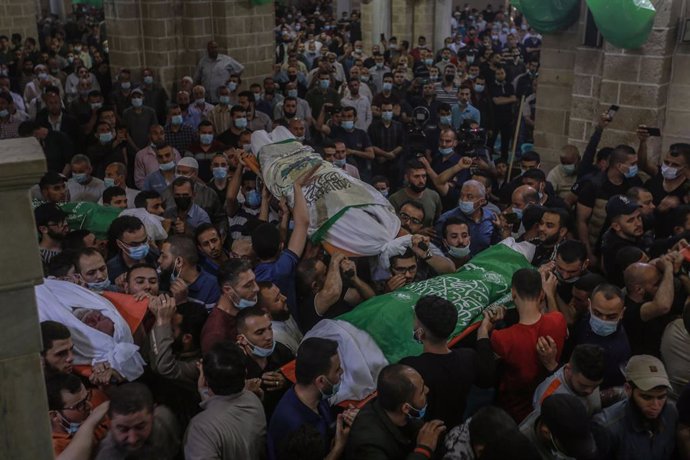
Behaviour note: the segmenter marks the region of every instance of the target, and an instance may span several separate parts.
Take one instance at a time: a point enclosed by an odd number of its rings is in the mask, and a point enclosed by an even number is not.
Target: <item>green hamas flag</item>
[[[426,295],[437,295],[452,302],[458,310],[458,322],[451,337],[455,337],[463,332],[470,325],[482,318],[483,309],[492,304],[502,304],[507,306],[511,304],[510,286],[513,273],[519,269],[531,266],[525,257],[520,253],[503,244],[499,244],[482,251],[456,273],[440,276],[424,281],[411,284],[392,293],[375,297],[361,304],[351,311],[335,319],[345,321],[368,333],[381,350],[389,363],[398,362],[402,357],[419,355],[422,351],[422,346],[414,341],[412,336],[414,306],[419,298]]]

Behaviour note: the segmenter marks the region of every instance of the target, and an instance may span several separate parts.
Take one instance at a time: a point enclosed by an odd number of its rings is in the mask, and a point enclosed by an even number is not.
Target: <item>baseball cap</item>
[[[39,182],[39,187],[42,188],[53,185],[66,182],[66,178],[62,175],[54,171],[47,171],[43,176]]]
[[[627,381],[631,382],[637,387],[643,391],[647,391],[660,386],[670,387],[670,383],[663,363],[656,357],[649,355],[634,355],[629,360],[625,368],[624,373]]]
[[[565,394],[555,394],[548,397],[543,401],[541,409],[541,420],[547,426],[558,443],[564,450],[566,455],[579,459],[586,459],[593,458],[597,451],[595,441],[591,430],[590,419],[583,403],[573,395]]]
[[[56,204],[52,203],[44,203],[39,206],[34,210],[34,214],[37,227],[46,225],[51,222],[55,223],[59,223],[65,221],[67,217],[67,214],[59,208]]]
[[[200,168],[196,159],[192,157],[184,157],[178,161],[177,165],[179,166],[183,166],[193,168],[198,170]]]
[[[606,206],[607,218],[612,219],[621,215],[627,215],[631,214],[640,207],[640,206],[627,197],[623,195],[616,195],[610,198]]]
[[[137,93],[141,95],[143,95],[144,94],[142,90],[140,88],[136,88],[132,90],[131,94],[137,94]]]

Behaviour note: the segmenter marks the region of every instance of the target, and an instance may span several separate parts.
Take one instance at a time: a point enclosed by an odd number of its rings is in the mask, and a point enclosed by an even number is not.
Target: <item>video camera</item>
[[[458,137],[460,146],[466,154],[471,154],[479,149],[486,149],[487,135],[484,129],[479,127],[480,128],[461,128]]]

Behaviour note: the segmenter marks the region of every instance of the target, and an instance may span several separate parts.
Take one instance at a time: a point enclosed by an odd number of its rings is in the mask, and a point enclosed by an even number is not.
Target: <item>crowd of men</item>
[[[244,66],[210,41],[194,75],[181,77],[169,94],[152,69],[121,69],[111,80],[106,42],[92,16],[80,15],[64,25],[51,16],[40,21],[40,39],[0,36],[0,139],[35,136],[45,152],[48,170],[31,192],[45,277],[72,283],[117,303],[123,298],[145,303],[146,314],[131,326],[131,340],[146,364],[142,375],[129,380],[119,362],[75,363],[84,352],[74,344],[94,331],[114,338],[119,322],[83,304],[72,312],[79,322],[42,321],[43,361],[55,455],[61,459],[482,459],[690,459],[690,310],[685,305],[690,291],[688,235],[690,231],[690,144],[675,144],[663,152],[648,152],[648,130],[640,125],[636,145],[599,146],[612,114],[602,114],[582,155],[574,145],[563,146],[558,165],[546,171],[531,143],[541,38],[515,10],[457,8],[451,19],[452,34],[438,50],[420,35],[415,44],[389,36],[365,50],[358,12],[336,17],[329,1],[301,9],[278,5],[274,75],[248,85],[242,78]],[[460,269],[479,253],[507,238],[535,244],[532,266],[512,275],[512,308],[487,308],[477,330],[452,349],[447,346],[459,318],[456,306],[441,297],[425,296],[416,303],[410,339],[421,343],[424,351],[381,369],[373,400],[330,406],[348,369],[334,340],[305,336],[316,323],[339,316],[374,296]],[[309,215],[301,182],[295,184],[293,209],[272,195],[245,163],[253,130],[270,130],[281,125],[338,169],[370,184],[389,200],[411,240],[408,250],[390,258],[390,270],[375,276],[369,259],[327,252],[308,241]],[[80,227],[73,203],[111,216],[104,234]],[[519,120],[516,163],[510,168],[507,155]]]

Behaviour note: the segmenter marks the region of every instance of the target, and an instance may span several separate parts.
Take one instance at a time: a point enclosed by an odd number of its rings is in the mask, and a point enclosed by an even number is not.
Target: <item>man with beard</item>
[[[422,204],[424,210],[425,218],[423,223],[425,227],[431,227],[436,219],[441,215],[442,205],[439,194],[435,191],[426,187],[428,178],[426,170],[423,164],[418,160],[412,160],[407,163],[405,170],[405,180],[408,185],[390,196],[389,200],[396,210],[396,212],[400,212],[403,204],[408,201],[413,200]]]
[[[588,272],[589,261],[586,255],[586,247],[580,241],[572,240],[565,240],[557,246],[554,260],[540,267],[540,272],[544,273],[545,281],[544,287],[546,293],[547,305],[551,311],[561,311],[570,325],[576,320],[577,312],[571,304],[574,283]]]
[[[216,276],[220,265],[228,260],[229,256],[227,252],[224,248],[225,239],[212,224],[205,223],[196,228],[195,235],[195,239],[198,251],[202,259],[200,262],[201,268],[213,276]]]
[[[66,221],[67,215],[55,203],[46,203],[37,207],[34,212],[37,229],[40,235],[39,250],[43,264],[48,264],[53,257],[61,252],[61,242],[70,230]]]
[[[672,458],[676,442],[675,437],[678,413],[674,405],[666,403],[670,384],[663,362],[650,355],[639,355],[631,357],[624,371],[626,379],[625,387],[626,399],[615,404],[594,417],[594,422],[602,431],[595,430],[599,452],[601,458],[634,460]]]
[[[172,235],[162,246],[158,263],[161,270],[161,283],[165,286],[169,286],[169,290],[179,302],[187,299],[205,305],[208,310],[212,309],[220,298],[220,290],[216,279],[197,266],[199,259],[196,246],[192,239],[186,236]]]
[[[274,340],[288,348],[293,354],[297,354],[298,347],[303,338],[303,335],[299,328],[295,319],[291,316],[288,308],[286,296],[282,294],[276,285],[269,281],[262,281],[257,283],[259,286],[259,293],[257,306],[269,313],[272,321],[273,334]]]
[[[202,328],[207,317],[207,313],[201,304],[190,302],[177,304],[172,296],[164,294],[157,297],[152,297],[147,308],[155,318],[155,323],[149,335],[149,362],[152,370],[157,374],[176,383],[191,392],[195,391],[199,373],[196,365],[201,356],[200,340]]]
[[[568,228],[570,221],[570,216],[566,210],[558,208],[546,208],[543,213],[538,226],[538,235],[537,239],[532,241],[537,247],[532,262],[534,266],[538,267],[552,260],[554,256],[554,252],[559,244],[565,237],[568,232]]]
[[[620,284],[622,269],[616,265],[616,253],[625,246],[641,246],[641,237],[644,231],[639,206],[624,195],[616,195],[611,198],[606,205],[606,212],[610,227],[602,236],[601,247],[601,266],[611,281]]]
[[[175,206],[167,208],[164,213],[164,217],[173,220],[173,225],[171,228],[171,233],[179,235],[193,235],[196,228],[203,223],[210,223],[210,219],[206,211],[194,203],[195,192],[193,183],[191,179],[187,177],[178,177],[173,182],[171,186],[175,203]]]
[[[54,374],[70,374],[72,370],[74,356],[73,349],[74,348],[69,329],[61,323],[53,321],[44,321],[40,323],[43,348],[40,354],[44,373],[47,377]]]
[[[125,293],[142,298],[146,296],[158,296],[159,292],[159,281],[157,271],[155,267],[146,263],[138,263],[129,268],[126,274],[124,283]]]

